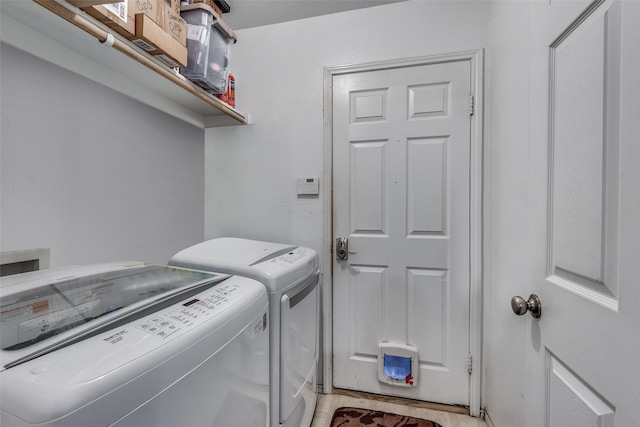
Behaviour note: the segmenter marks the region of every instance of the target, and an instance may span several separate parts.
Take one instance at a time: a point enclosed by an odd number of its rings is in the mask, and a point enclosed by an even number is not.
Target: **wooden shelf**
[[[168,114],[199,127],[205,128],[245,124],[249,121],[246,115],[229,106],[186,79],[91,17],[63,0],[39,0],[49,7],[43,7],[34,1],[22,0],[18,1],[0,1],[0,38],[3,42],[116,90]],[[101,42],[107,39],[107,34],[113,34],[113,47]]]

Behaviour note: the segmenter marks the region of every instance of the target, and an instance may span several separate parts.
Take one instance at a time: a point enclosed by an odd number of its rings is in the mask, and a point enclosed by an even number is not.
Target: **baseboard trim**
[[[378,401],[383,402],[414,407],[436,410],[466,415],[470,414],[468,407],[459,405],[450,405],[403,398],[356,391],[334,388],[332,394]]]
[[[484,414],[484,421],[486,422],[487,426],[488,427],[495,427],[495,426],[492,421],[489,414],[488,414],[485,409]]]

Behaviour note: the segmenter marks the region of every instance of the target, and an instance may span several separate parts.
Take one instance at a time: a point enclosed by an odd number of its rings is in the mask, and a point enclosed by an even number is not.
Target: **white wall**
[[[186,124],[102,86],[3,44],[0,49],[1,130],[0,149],[0,250],[7,251],[44,247],[51,249],[51,267],[67,265],[132,259],[164,264],[176,251],[202,240],[203,232],[204,193],[203,130]]]
[[[491,3],[491,71],[487,86],[486,132],[484,165],[485,169],[484,196],[485,215],[484,252],[484,314],[483,402],[491,419],[496,427],[524,426],[524,394],[526,378],[525,359],[526,321],[512,313],[510,298],[521,290],[524,272],[529,271],[528,224],[529,183],[528,178],[529,159],[528,155],[529,135],[528,129],[529,71],[529,2],[497,2]]]

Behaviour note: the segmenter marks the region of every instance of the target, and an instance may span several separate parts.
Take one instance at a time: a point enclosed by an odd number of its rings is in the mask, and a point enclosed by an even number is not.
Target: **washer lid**
[[[91,335],[93,331],[111,323],[120,318],[179,295],[187,291],[217,282],[228,277],[200,271],[193,271],[129,262],[46,270],[4,277],[0,281],[1,295],[0,302],[0,369],[9,368]]]
[[[316,253],[311,249],[298,246],[236,238],[218,238],[201,243],[180,251],[169,261],[169,265],[230,274],[235,274],[259,280],[266,286],[269,292],[277,292],[296,284],[313,274],[317,274],[317,266]]]
[[[224,263],[238,265],[251,266],[276,257],[294,250],[298,246],[236,238],[217,238],[193,246],[181,251],[173,257],[172,261],[180,259],[192,259],[215,260],[216,264],[222,264]]]

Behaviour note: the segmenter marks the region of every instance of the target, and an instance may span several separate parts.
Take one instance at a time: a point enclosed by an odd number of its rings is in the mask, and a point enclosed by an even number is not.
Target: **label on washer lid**
[[[298,248],[286,254],[282,255],[274,260],[274,262],[277,260],[290,264],[293,264],[297,262],[306,256],[306,251],[302,248]]]
[[[111,335],[102,339],[104,341],[111,344],[116,344],[124,339],[124,337],[129,331],[125,329]]]

